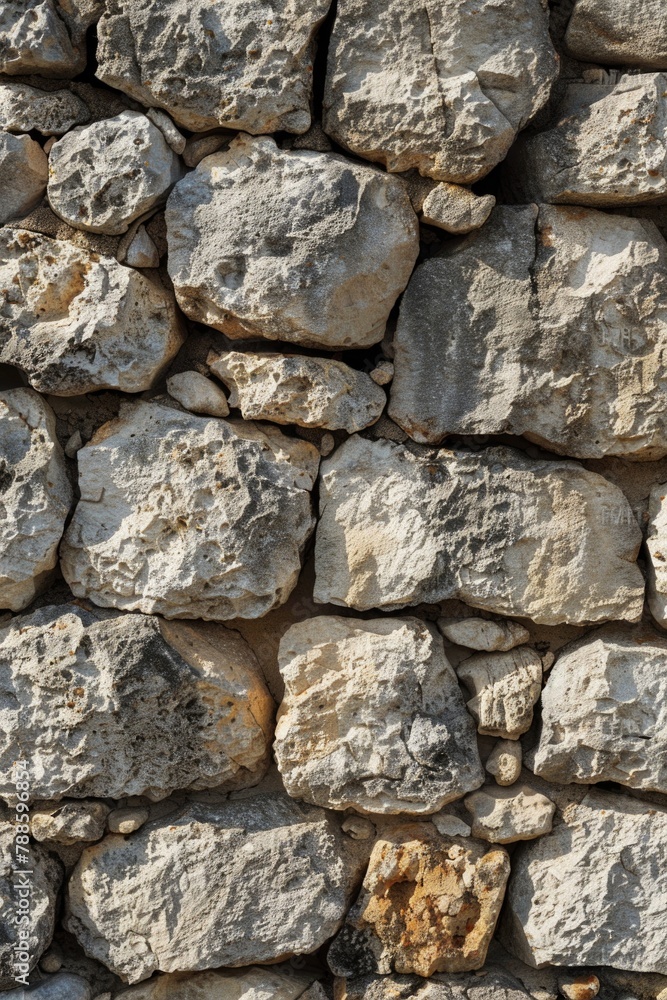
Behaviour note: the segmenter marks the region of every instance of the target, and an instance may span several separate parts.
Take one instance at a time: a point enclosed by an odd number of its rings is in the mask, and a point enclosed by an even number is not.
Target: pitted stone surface
[[[297,803],[282,794],[266,794],[215,805],[196,803],[148,824],[128,839],[113,835],[85,851],[68,884],[66,925],[87,952],[133,984],[157,971],[200,970],[222,966],[245,966],[314,951],[338,930],[369,852],[341,834],[338,820],[323,810]]]
[[[48,160],[40,145],[27,135],[16,135],[0,131],[0,184],[2,188],[2,196],[0,200],[0,225],[12,219],[23,218],[41,201],[45,193],[48,176]]]
[[[392,618],[363,621],[323,615],[293,625],[280,640],[279,665],[285,684],[285,696],[279,711],[274,752],[289,795],[336,810],[350,807],[369,813],[432,813],[484,782],[472,721],[466,712],[456,676],[444,653],[442,640],[433,628],[414,618]]]
[[[0,633],[1,705],[5,710],[6,723],[0,739],[1,775],[0,794],[9,799],[12,793],[8,775],[17,744],[34,768],[30,792],[34,799],[95,796],[109,798],[146,794],[157,800],[180,788],[241,787],[259,782],[267,767],[274,707],[253,653],[238,633],[218,625],[168,623],[151,616],[86,611],[72,605],[45,608],[16,620]]]
[[[483,788],[466,797],[464,801],[465,807],[472,816],[472,835],[491,843],[505,844],[525,840],[531,840],[550,832],[552,828],[552,818],[556,808],[555,804],[544,795],[525,785],[515,785],[510,788],[502,788],[491,786]]]
[[[52,210],[72,227],[90,232],[117,235],[126,232],[130,224],[165,201],[170,190],[183,173],[178,157],[167,143],[161,130],[143,114],[129,110],[114,117],[72,130],[55,144],[49,153],[49,173],[48,196]]]
[[[464,660],[456,667],[457,674],[472,696],[467,703],[467,708],[477,723],[478,732],[484,735],[495,736],[507,739],[516,739],[530,728],[533,716],[533,708],[540,696],[542,677],[542,662],[537,652],[527,645],[504,652],[479,653]]]
[[[420,0],[339,0],[329,48],[323,122],[326,132],[352,152],[384,164],[390,172],[417,168],[421,173],[442,180],[465,183],[477,180],[504,158],[517,133],[547,101],[558,64],[549,39],[547,14],[540,0],[515,0],[501,4],[488,0],[462,5],[456,0]]]
[[[490,448],[477,452],[434,450],[353,436],[323,462],[320,486],[320,512],[315,551],[315,601],[366,610],[372,608],[388,610],[456,597],[471,605],[501,614],[525,616],[544,624],[593,622],[617,618],[637,621],[643,606],[644,580],[635,561],[642,536],[625,497],[615,485],[573,463],[532,459],[510,448]],[[608,512],[620,512],[613,533],[609,529]]]
[[[533,760],[533,770],[543,778],[563,784],[613,781],[635,788],[667,793],[667,636],[646,625],[632,627],[607,625],[560,651],[542,694],[541,710],[542,730]]]
[[[518,622],[510,620],[502,621],[490,620],[479,617],[469,618],[440,618],[437,622],[438,627],[445,638],[458,645],[485,652],[506,651],[529,641],[530,632]]]
[[[50,841],[67,846],[80,842],[99,840],[104,835],[109,807],[103,802],[92,800],[70,800],[54,804],[40,805],[30,811],[30,829],[32,837],[39,842]]]
[[[519,434],[560,453],[585,459],[619,454],[650,460],[667,455],[667,414],[660,401],[667,389],[667,246],[651,222],[581,208],[536,206],[498,206],[482,230],[423,263],[416,270],[402,300],[394,347],[395,373],[388,414],[418,442],[437,443],[448,434]]]
[[[63,452],[56,438],[55,417],[47,403],[31,389],[18,388],[0,392],[0,544],[0,608],[18,611],[27,606],[48,582],[57,563],[58,548],[73,499],[73,492],[67,474]]]
[[[273,0],[269,6],[253,0],[230,0],[212,5],[208,0],[107,0],[98,28],[98,77],[105,83],[124,92],[145,106],[163,108],[181,125],[194,131],[203,131],[220,125],[254,134],[280,131],[305,132],[309,128],[315,32],[327,13],[331,0]]]
[[[378,170],[326,152],[280,150],[273,139],[240,136],[225,150],[204,158],[197,168],[177,184],[168,201],[166,214],[169,246],[168,265],[180,306],[189,317],[213,327],[233,338],[264,337],[331,349],[365,347],[381,341],[390,310],[409,279],[418,251],[418,224],[403,183]]]
[[[317,474],[319,455],[313,444],[286,436],[272,425],[197,416],[154,403],[123,404],[118,419],[104,425],[78,454],[80,498],[61,548],[62,573],[76,596],[87,597],[99,605],[179,618],[227,619],[260,617],[286,600],[297,581],[303,550],[314,526],[309,493]]]
[[[0,83],[0,128],[10,132],[25,133],[35,130],[46,136],[61,136],[75,126],[86,122],[90,116],[90,111],[84,102],[69,90],[43,91],[24,83],[9,81]]]
[[[176,972],[165,976],[158,976],[117,993],[114,1000],[200,1000],[297,1000],[305,994],[313,979],[311,974],[291,968],[258,966],[240,970],[220,969],[192,974]]]
[[[149,388],[181,346],[184,336],[172,294],[155,280],[117,263],[115,259],[80,248],[71,243],[20,230],[0,229],[0,362],[16,365],[25,373],[33,387],[43,392],[67,396],[108,388],[137,393]]]
[[[62,77],[75,76],[86,67],[86,30],[100,16],[102,5],[100,0],[14,0],[5,0],[0,10],[0,73],[15,75],[34,73],[46,77]]]

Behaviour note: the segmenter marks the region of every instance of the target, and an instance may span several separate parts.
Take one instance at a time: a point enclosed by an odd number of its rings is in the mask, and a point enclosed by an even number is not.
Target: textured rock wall
[[[667,0],[0,0],[0,995],[17,1000],[607,1000],[667,999]]]

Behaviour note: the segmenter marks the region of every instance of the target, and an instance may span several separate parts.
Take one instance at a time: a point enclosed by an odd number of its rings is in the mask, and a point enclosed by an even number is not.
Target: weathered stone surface
[[[207,157],[175,187],[166,209],[169,247],[168,265],[179,303],[187,315],[234,338],[263,337],[334,349],[368,346],[382,340],[389,311],[407,283],[418,253],[418,225],[403,183],[381,172],[326,152],[280,150],[273,139],[238,136],[227,149]]]
[[[170,377],[167,381],[167,389],[170,395],[191,412],[213,416],[224,417],[229,415],[229,406],[223,390],[209,378],[195,371],[185,371]]]
[[[157,108],[152,107],[147,110],[147,116],[160,130],[168,143],[175,153],[182,154],[185,150],[187,141],[185,137],[174,124],[169,115]]]
[[[404,824],[375,844],[360,895],[348,915],[341,931],[329,949],[328,963],[335,975],[347,977],[371,973],[415,973],[425,977],[441,971],[457,972],[479,968],[483,965],[502,902],[510,867],[508,855],[501,849],[490,850],[475,840],[462,841],[440,836],[430,824]]]
[[[316,950],[339,929],[367,855],[341,834],[337,820],[322,810],[296,803],[283,794],[264,794],[216,805],[192,804],[146,826],[126,840],[113,835],[85,851],[69,882],[67,927],[89,953],[133,984],[157,971],[196,971],[219,966],[243,966]]]
[[[314,976],[290,968],[289,973],[280,968],[262,967],[250,967],[238,970],[217,970],[192,974],[178,973],[156,977],[117,993],[115,1000],[202,1000],[296,1000],[305,994]]]
[[[98,26],[98,78],[146,105],[163,108],[181,125],[198,132],[220,125],[254,134],[279,131],[304,132],[309,128],[315,32],[327,13],[330,0],[276,0],[270,8],[240,0],[232,0],[212,7],[208,0],[107,0],[105,12]]]
[[[500,786],[511,786],[517,781],[521,773],[523,756],[521,743],[517,741],[499,740],[495,745],[485,763],[485,770],[495,777],[496,783]]]
[[[418,168],[421,173],[442,180],[466,183],[479,179],[504,157],[515,137],[547,99],[557,71],[557,60],[549,39],[547,13],[539,0],[518,0],[500,5],[486,0],[469,7],[456,0],[413,2],[400,0],[339,0],[329,50],[324,106],[324,128],[337,142],[362,156],[383,163],[391,172]]]
[[[86,122],[90,117],[90,111],[84,102],[68,89],[49,92],[40,90],[24,83],[10,81],[0,83],[0,128],[10,132],[25,133],[35,130],[46,136],[60,136],[75,126]]]
[[[647,598],[652,615],[663,628],[667,628],[667,483],[659,483],[651,489],[649,503],[649,524],[646,543],[649,556]]]
[[[0,550],[0,607],[17,611],[27,606],[48,581],[57,561],[58,547],[73,498],[72,488],[67,476],[64,456],[56,439],[54,414],[46,402],[30,389],[18,388],[0,392]]]
[[[123,807],[112,810],[109,814],[107,822],[109,832],[114,833],[118,833],[126,835],[132,833],[141,828],[148,819],[150,814],[147,808],[139,806],[132,807]]]
[[[62,972],[55,975],[49,976],[27,988],[19,987],[4,994],[3,1000],[93,1000],[93,993],[90,985],[85,979],[78,975],[66,972]],[[105,999],[103,994],[101,1000],[111,1000],[110,992]],[[99,996],[94,1000],[100,1000]]]
[[[454,836],[469,837],[471,834],[471,827],[456,816],[445,812],[440,812],[428,817],[438,832],[445,837],[456,837]]]
[[[516,739],[530,728],[533,716],[533,708],[540,696],[542,676],[542,665],[541,658],[534,649],[524,646],[506,652],[478,653],[462,661],[456,668],[457,674],[472,696],[467,703],[467,708],[475,720],[480,734],[508,739]]]
[[[529,844],[520,846],[512,859],[512,871],[500,933],[502,943],[520,959],[535,968],[547,963],[558,965],[600,965],[645,972],[667,973],[665,896],[667,892],[667,809],[616,794],[591,790],[580,803],[571,802],[553,832]]]
[[[97,841],[104,835],[109,808],[104,802],[83,800],[84,801],[65,801],[50,805],[42,805],[30,810],[30,827],[33,838],[39,842],[50,841],[67,846],[82,841]],[[20,742],[22,733],[15,734]]]
[[[487,220],[496,202],[494,195],[478,196],[467,188],[447,183],[442,183],[434,187],[425,198],[422,207],[422,222],[435,226],[453,234],[463,234],[481,227]]]
[[[321,615],[293,625],[280,640],[279,665],[285,684],[285,696],[279,711],[274,751],[288,794],[315,804],[342,810],[350,807],[369,813],[432,813],[484,782],[472,720],[466,712],[454,671],[445,656],[442,640],[435,630],[416,618],[355,619]]]
[[[667,792],[667,637],[648,626],[625,627],[621,625],[610,625],[587,636],[561,651],[550,673],[542,695],[542,732],[534,755],[533,770],[540,776],[558,783],[612,781],[640,789]]]
[[[464,800],[465,807],[472,816],[472,835],[489,842],[504,844],[525,840],[531,840],[550,832],[552,828],[552,820],[556,807],[550,799],[526,785],[509,788],[488,786],[467,796]]]
[[[530,1000],[531,994],[527,992],[519,980],[510,975],[504,970],[486,964],[482,976],[476,973],[436,974],[426,980],[418,976],[394,975],[379,976],[371,974],[335,980],[334,993],[336,1000]]]
[[[117,235],[126,232],[130,223],[165,201],[170,190],[182,174],[180,161],[165,139],[160,129],[143,114],[129,110],[113,117],[74,129],[56,143],[49,153],[48,199],[54,212],[72,227],[90,232]]]
[[[538,133],[520,137],[504,165],[506,183],[519,200],[595,206],[620,206],[667,202],[667,77],[662,74],[625,75],[616,83],[569,83],[564,88],[562,99],[555,106],[551,123]]]
[[[519,623],[511,620],[497,621],[474,617],[469,618],[440,618],[437,622],[438,627],[444,637],[456,644],[476,650],[489,652],[510,650],[530,640],[530,632]]]
[[[414,273],[403,299],[394,345],[395,374],[388,414],[417,441],[437,443],[447,434],[520,434],[555,451],[576,457],[597,458],[609,454],[656,460],[667,453],[667,414],[659,402],[667,384],[667,246],[651,222],[588,210],[542,205],[539,210],[534,206],[499,206],[481,231],[423,263]]]
[[[562,996],[566,997],[566,1000],[592,1000],[600,991],[600,981],[596,975],[583,973],[578,975],[570,973],[559,976],[559,990]]]
[[[597,63],[604,66],[618,64],[625,66],[637,66],[649,69],[667,69],[667,24],[662,0],[646,0],[639,6],[629,0],[577,0],[574,6],[565,37],[567,49],[576,58],[586,62]]]
[[[313,444],[284,436],[275,426],[197,416],[154,403],[123,404],[118,419],[105,424],[78,454],[81,497],[61,547],[62,572],[76,596],[86,596],[98,604],[172,617],[215,619],[259,617],[285,601],[296,583],[301,563],[301,555],[314,526],[309,493],[317,474],[319,455]]]
[[[124,251],[123,257],[117,256],[120,263],[124,263],[131,267],[146,268],[158,267],[160,263],[160,256],[156,245],[148,234],[144,225],[140,225],[137,229]]]
[[[14,870],[20,867],[15,861],[15,839],[17,832],[12,823],[0,821],[0,898],[3,902],[3,924],[0,939],[0,988],[5,989],[15,984],[14,975],[35,967],[40,957],[51,941],[55,923],[57,895],[63,875],[61,864],[35,843],[30,845],[30,875],[21,876]],[[29,922],[22,922],[20,927],[8,918],[21,906],[20,898],[29,899],[29,911],[22,908],[21,913],[29,912]],[[29,958],[25,962],[26,968],[19,969],[15,960],[14,943],[22,945],[20,963],[27,950]],[[3,767],[3,776],[8,772]]]
[[[216,625],[165,622],[155,617],[90,612],[72,605],[45,608],[13,621],[0,634],[0,663],[2,670],[0,701],[6,721],[0,735],[2,796],[11,797],[9,770],[18,744],[34,769],[30,792],[35,799],[92,796],[117,798],[144,793],[158,800],[178,788],[241,787],[259,782],[268,765],[274,706],[252,651],[238,633]]]
[[[0,73],[12,75],[35,73],[47,77],[62,77],[75,76],[85,68],[86,60],[85,36],[87,29],[99,15],[101,7],[99,0],[68,0],[62,3],[58,0],[7,0],[0,9]]]
[[[22,218],[40,202],[45,194],[48,175],[48,160],[40,145],[27,135],[14,135],[7,132],[0,132],[0,225],[11,219]]]
[[[184,336],[173,297],[160,283],[119,264],[114,258],[90,252],[69,243],[22,230],[0,229],[0,361],[20,367],[36,390],[59,395],[77,395],[105,388],[136,392],[148,389],[181,346]]]
[[[373,423],[379,418],[386,403],[385,393],[365,373],[358,371],[339,361],[325,358],[235,352],[209,356],[209,367],[230,389],[230,406],[239,407],[244,419],[266,419],[278,423],[356,432]]]
[[[491,448],[475,453],[428,449],[353,436],[323,463],[320,488],[320,511],[315,554],[315,601],[363,609],[392,609],[456,597],[471,605],[501,614],[525,616],[544,624],[639,618],[643,604],[644,581],[635,561],[642,536],[622,492],[607,481],[573,463],[535,460],[509,448]],[[604,514],[608,510],[624,513],[612,534]]]

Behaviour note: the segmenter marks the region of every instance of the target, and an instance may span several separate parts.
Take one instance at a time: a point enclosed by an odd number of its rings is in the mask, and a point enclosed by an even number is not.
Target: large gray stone
[[[315,554],[315,601],[366,610],[372,608],[392,609],[456,597],[473,606],[502,614],[524,616],[544,624],[593,622],[619,618],[637,621],[643,606],[644,580],[635,561],[642,536],[625,496],[613,484],[573,463],[531,459],[510,448],[490,448],[477,452],[438,450],[352,436],[323,463],[320,487],[320,511]],[[605,513],[610,510],[622,513],[612,533]]]
[[[616,794],[591,790],[580,803],[571,802],[550,834],[517,849],[512,859],[512,870],[500,932],[501,942],[521,960],[536,968],[548,964],[570,966],[600,965],[642,972],[667,973],[667,903],[667,809]]]
[[[365,621],[323,615],[292,625],[280,641],[279,664],[286,691],[279,711],[274,752],[289,795],[326,807],[373,813],[431,813],[482,784],[484,775],[477,748],[474,725],[466,710],[456,676],[444,653],[443,641],[434,628],[414,618],[390,618]]]
[[[370,346],[382,339],[388,314],[408,280],[418,253],[418,224],[403,183],[378,170],[326,152],[280,150],[272,138],[240,136],[225,150],[206,157],[195,170],[177,184],[168,201],[166,213],[169,248],[168,265],[180,306],[189,317],[213,327],[233,338],[263,337],[334,349]]]
[[[530,1000],[531,996],[519,981],[504,970],[486,963],[482,976],[475,972],[454,974],[438,973],[427,979],[414,975],[383,975],[371,974],[355,976],[344,980],[337,977],[334,986],[336,1000]]]
[[[0,229],[0,361],[17,366],[25,373],[32,386],[42,392],[70,396],[106,388],[138,393],[149,388],[183,344],[184,332],[173,296],[159,281],[120,264],[112,257],[88,251],[67,241],[55,240],[39,234],[7,228]]]
[[[54,213],[74,228],[96,233],[119,235],[126,232],[130,224],[166,201],[168,193],[182,174],[179,158],[166,141],[161,130],[144,114],[129,110],[116,116],[74,129],[56,143],[49,153],[48,199]]]
[[[559,453],[586,459],[618,454],[653,460],[667,455],[667,409],[659,403],[667,385],[667,245],[651,222],[591,210],[543,206],[499,206],[481,231],[419,265],[403,297],[394,345],[395,374],[388,414],[418,442],[437,443],[448,434],[520,434]]]
[[[85,850],[68,884],[66,925],[88,953],[133,984],[158,971],[194,971],[221,966],[245,966],[314,951],[336,932],[344,917],[370,848],[363,848],[341,833],[338,820],[323,810],[296,803],[283,794],[264,794],[216,805],[192,804],[147,825],[127,839],[113,835]]]
[[[329,49],[324,106],[324,131],[356,154],[383,163],[391,172],[418,168],[421,173],[441,180],[468,183],[479,179],[505,156],[517,133],[547,100],[558,62],[549,39],[547,10],[539,0],[512,0],[501,4],[487,0],[470,5],[454,0],[339,0]]]
[[[564,784],[613,781],[639,789],[667,792],[667,637],[648,626],[626,627],[614,624],[605,627],[566,647],[560,652],[542,693],[541,710],[542,730],[532,763],[535,773],[548,780]]]
[[[48,175],[48,160],[40,145],[27,135],[15,135],[0,130],[0,225],[9,220],[21,218],[28,214],[42,199],[46,191]]]
[[[144,105],[165,109],[179,124],[198,132],[220,125],[254,134],[284,130],[300,133],[309,129],[315,32],[327,13],[331,0],[273,0],[269,7],[254,0],[229,0],[211,5],[210,0],[107,0],[98,28],[98,77],[110,86],[121,90]]]
[[[156,976],[144,982],[128,988],[115,995],[114,1000],[295,1000],[304,995],[314,978],[312,974],[284,965],[277,967],[252,967],[236,970],[222,969],[191,974],[178,972],[162,976]]]
[[[86,31],[99,15],[102,7],[100,0],[19,0],[4,0],[0,10],[0,73],[14,75],[34,73],[46,77],[69,77],[78,75],[86,66]]]
[[[64,455],[56,438],[54,414],[46,402],[32,389],[18,388],[0,392],[0,607],[17,611],[27,606],[50,580],[58,558],[58,548],[73,499],[73,492],[67,475]]]
[[[642,0],[641,5],[631,0],[576,0],[567,28],[565,43],[570,53],[579,60],[605,66],[616,64],[663,70],[667,70],[667,25],[663,0]]]
[[[157,800],[180,788],[241,787],[258,783],[267,768],[274,707],[253,653],[238,633],[217,625],[168,623],[151,616],[86,611],[72,604],[45,608],[11,622],[0,634],[0,707],[5,721],[0,736],[0,795],[11,799],[10,766],[18,744],[34,768],[30,791],[34,799],[95,796],[111,798],[145,794]]]
[[[80,498],[61,548],[61,570],[75,595],[89,598],[99,605],[180,618],[226,619],[259,617],[285,601],[298,580],[303,550],[315,524],[309,494],[317,474],[319,454],[312,444],[286,436],[272,425],[197,416],[155,403],[124,404],[117,419],[104,425],[78,454]]]
[[[14,81],[0,82],[0,128],[11,132],[26,133],[34,129],[47,136],[61,136],[75,126],[86,122],[90,117],[90,112],[86,104],[75,94],[67,90],[43,91],[24,83]]]

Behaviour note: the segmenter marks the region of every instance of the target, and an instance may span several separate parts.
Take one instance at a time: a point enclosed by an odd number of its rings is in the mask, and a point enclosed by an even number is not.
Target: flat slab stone
[[[163,108],[180,124],[193,131],[204,131],[220,125],[253,134],[281,131],[306,132],[311,122],[310,108],[316,31],[328,12],[330,0],[278,0],[264,10],[240,0],[212,6],[208,0],[108,0],[98,26],[97,75],[107,85],[123,91],[145,106]]]
[[[402,300],[394,345],[395,372],[388,413],[415,441],[438,444],[447,434],[520,434],[558,453],[586,459],[618,454],[652,461],[667,455],[667,410],[657,403],[667,379],[667,317],[662,302],[667,293],[667,245],[652,222],[577,207],[497,206],[485,227],[462,243],[453,244],[417,267]]]
[[[373,813],[431,813],[482,784],[484,775],[477,748],[474,725],[466,710],[456,676],[444,653],[442,640],[433,628],[414,618],[390,618],[365,621],[322,615],[290,626],[280,642],[279,666],[286,690],[279,712],[274,751],[288,794],[325,807]]]
[[[454,598],[495,613],[528,617],[542,624],[575,623],[613,619],[638,620],[643,606],[644,580],[635,561],[642,536],[623,493],[606,480],[572,462],[538,461],[510,448],[490,448],[475,452],[438,450],[352,436],[323,463],[320,484],[320,511],[315,550],[315,601],[366,610],[372,608],[389,610]],[[615,531],[609,531],[609,511],[614,515]]]
[[[311,443],[287,437],[274,426],[199,416],[154,403],[123,404],[118,418],[102,426],[78,455],[80,498],[61,548],[61,569],[75,596],[91,598],[98,605],[180,618],[228,619],[260,617],[284,602],[295,585],[301,566],[301,556],[315,524],[309,495],[317,474],[319,454]]]
[[[408,281],[418,253],[418,224],[403,182],[380,171],[333,154],[305,150],[281,151],[271,137],[254,138],[240,135],[224,150],[207,157],[174,188],[167,205],[168,265],[179,304],[188,317],[213,327],[234,339],[263,337],[331,349],[367,347],[382,340],[389,312]]]
[[[548,15],[539,0],[516,0],[500,5],[485,0],[472,6],[453,0],[423,0],[418,4],[404,0],[339,0],[329,46],[323,120],[324,130],[344,147],[359,155],[384,164],[389,171],[417,170],[440,180],[467,183],[480,179],[505,156],[517,133],[546,102],[557,71],[557,60],[548,35]]]

